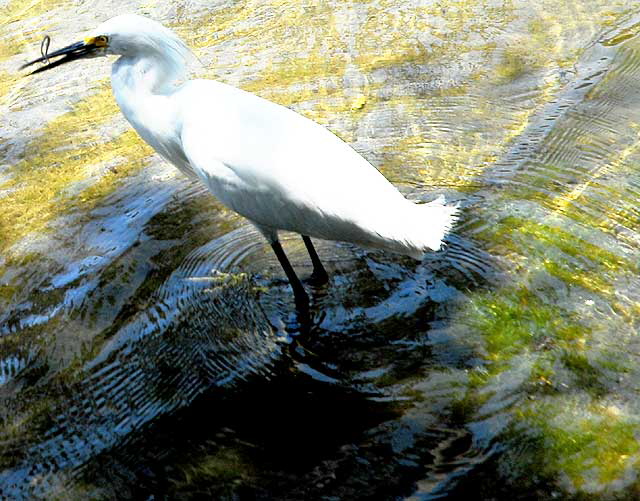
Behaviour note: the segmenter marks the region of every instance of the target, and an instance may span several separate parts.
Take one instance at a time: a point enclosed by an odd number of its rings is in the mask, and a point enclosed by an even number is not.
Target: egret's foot
[[[315,269],[310,276],[306,279],[306,283],[313,286],[322,286],[327,284],[329,280],[329,275],[323,267],[322,269]]]
[[[329,280],[329,276],[324,267],[314,247],[310,238],[306,235],[302,235],[303,240],[312,262],[314,268],[312,273],[307,282],[312,285],[319,286],[326,284]]]

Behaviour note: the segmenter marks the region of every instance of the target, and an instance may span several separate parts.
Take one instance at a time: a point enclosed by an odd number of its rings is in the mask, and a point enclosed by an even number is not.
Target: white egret
[[[383,249],[420,259],[427,250],[437,250],[455,220],[457,208],[445,205],[442,197],[427,204],[416,204],[408,200],[375,168],[344,142],[320,125],[284,107],[239,89],[216,81],[199,79],[184,82],[191,53],[185,44],[171,31],[155,21],[127,13],[106,21],[85,39],[27,63],[23,67],[39,62],[47,62],[33,74],[80,58],[101,55],[120,55],[112,66],[111,79],[113,94],[123,114],[139,135],[161,155],[188,176],[200,179],[222,203],[250,220],[269,241],[289,280],[299,307],[308,307],[308,296],[279,243],[278,230],[288,230],[302,235],[314,267],[312,279],[324,283],[329,279],[309,237],[350,242],[369,247]]]

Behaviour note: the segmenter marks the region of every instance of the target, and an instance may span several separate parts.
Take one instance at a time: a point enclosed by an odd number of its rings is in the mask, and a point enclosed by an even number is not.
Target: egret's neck
[[[165,128],[171,112],[167,104],[170,93],[166,92],[171,88],[170,74],[168,78],[161,59],[151,56],[144,57],[139,55],[135,57],[122,56],[114,63],[112,69],[112,90],[124,116],[142,137],[144,139],[155,147],[154,140],[157,135]]]
[[[143,139],[165,158],[189,175],[189,166],[180,146],[180,131],[181,127],[180,114],[172,97],[178,78],[175,66],[168,64],[159,57],[129,57],[123,56],[114,63],[111,76],[113,93],[124,116]]]
[[[112,66],[112,84],[117,100],[119,92],[125,94],[130,92],[140,97],[146,94],[168,94],[174,89],[181,72],[174,66],[170,60],[164,59],[160,54],[150,53],[133,56],[121,56]]]

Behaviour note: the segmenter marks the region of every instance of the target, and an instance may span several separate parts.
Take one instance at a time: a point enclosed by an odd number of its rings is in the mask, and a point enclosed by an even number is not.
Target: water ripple
[[[215,386],[228,386],[251,375],[268,371],[268,364],[278,356],[279,347],[271,335],[271,328],[255,299],[251,284],[245,275],[233,275],[215,270],[233,263],[236,258],[220,251],[226,242],[235,240],[232,234],[193,251],[158,290],[148,308],[140,312],[111,336],[99,353],[84,365],[82,381],[68,388],[73,398],[53,405],[50,413],[54,423],[46,432],[44,440],[20,452],[26,459],[0,475],[0,484],[3,493],[15,499],[44,494],[51,486],[50,482],[68,482],[80,475],[84,464],[101,452],[126,441],[134,431],[163,415],[186,405],[203,392]]]

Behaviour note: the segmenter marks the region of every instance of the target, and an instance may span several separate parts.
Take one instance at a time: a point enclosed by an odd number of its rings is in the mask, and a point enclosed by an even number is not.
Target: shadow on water
[[[469,247],[469,242],[453,236],[446,251],[421,265],[342,245],[327,263],[335,275],[330,288],[314,290],[311,325],[301,327],[293,310],[287,282],[257,276],[252,283],[246,275],[214,270],[232,270],[237,266],[260,269],[276,266],[258,232],[245,225],[190,252],[180,264],[146,300],[145,307],[115,323],[96,353],[84,355],[88,362],[55,375],[20,402],[14,404],[12,418],[28,424],[30,432],[13,441],[9,436],[0,482],[3,494],[16,498],[64,492],[68,493],[108,470],[114,492],[131,490],[131,478],[140,486],[131,493],[169,491],[182,482],[186,490],[193,488],[178,464],[173,466],[174,477],[158,470],[175,461],[202,474],[210,492],[230,490],[228,468],[234,469],[240,453],[252,459],[247,472],[238,474],[254,492],[277,492],[295,498],[291,483],[298,473],[307,475],[316,487],[323,490],[336,469],[362,468],[362,462],[353,455],[358,446],[346,447],[341,460],[332,460],[309,473],[304,469],[339,445],[346,436],[355,440],[365,427],[379,430],[365,447],[374,449],[369,461],[389,447],[407,448],[425,431],[411,430],[386,421],[399,411],[391,406],[408,399],[392,389],[382,389],[375,380],[413,377],[430,357],[430,343],[425,336],[444,307],[459,295],[452,282],[468,283],[485,275],[487,258]],[[210,447],[198,448],[213,469],[207,472],[186,445],[211,434]],[[157,449],[148,447],[175,426],[189,431],[187,440],[160,441]],[[306,257],[304,249],[286,241],[294,263]],[[255,476],[256,462],[275,476],[265,484]],[[387,464],[379,474],[390,474],[404,468],[401,460]],[[139,456],[141,447],[165,460],[148,458],[149,464]],[[218,440],[219,429],[229,429],[234,441]],[[460,363],[450,346],[447,350],[448,363]],[[372,485],[371,493],[380,493],[380,485]],[[94,495],[109,495],[101,486]],[[358,480],[351,489],[363,489]],[[31,404],[41,398],[42,405]]]
[[[261,371],[278,355],[279,348],[270,334],[270,327],[255,301],[250,284],[245,276],[210,275],[211,263],[202,259],[217,245],[215,241],[192,252],[155,293],[149,307],[137,313],[114,332],[107,335],[108,340],[97,354],[78,371],[84,375],[78,383],[70,383],[60,398],[55,396],[60,380],[41,389],[46,409],[36,408],[35,413],[42,412],[48,426],[38,436],[43,442],[27,445],[19,442],[4,460],[14,463],[2,476],[1,485],[8,495],[18,495],[27,484],[41,495],[52,490],[50,475],[61,470],[68,479],[77,476],[88,459],[128,439],[133,431],[161,415],[186,405],[206,389],[223,385],[232,386],[236,381]],[[22,417],[31,421],[38,421],[38,415]]]

